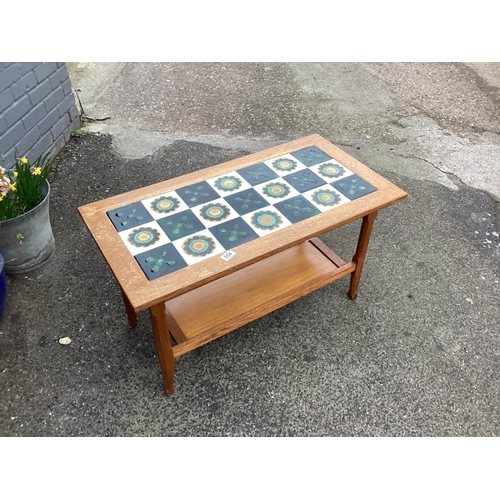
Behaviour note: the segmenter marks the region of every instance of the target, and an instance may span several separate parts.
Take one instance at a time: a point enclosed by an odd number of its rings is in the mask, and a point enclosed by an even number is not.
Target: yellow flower
[[[16,191],[17,187],[16,189],[16,183],[14,183],[10,185],[10,189],[13,191]]]
[[[42,172],[40,167],[38,167],[33,170],[33,175],[41,175]]]
[[[0,196],[0,202],[3,201],[3,196]]]
[[[18,177],[18,172],[16,171],[13,173],[15,177]]]
[[[22,157],[20,161],[22,161],[20,162],[24,164],[28,163],[28,161],[26,157]]]

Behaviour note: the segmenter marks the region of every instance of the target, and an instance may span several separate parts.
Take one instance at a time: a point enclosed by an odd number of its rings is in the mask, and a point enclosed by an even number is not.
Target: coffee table
[[[174,394],[174,367],[176,358],[346,275],[351,274],[348,296],[355,299],[373,224],[379,210],[407,198],[405,192],[322,137],[316,134],[227,162],[79,207],[79,212],[120,285],[130,326],[137,326],[137,312],[149,309],[165,389],[168,395]],[[357,247],[351,262],[345,262],[321,241],[317,236],[361,218],[362,222]]]

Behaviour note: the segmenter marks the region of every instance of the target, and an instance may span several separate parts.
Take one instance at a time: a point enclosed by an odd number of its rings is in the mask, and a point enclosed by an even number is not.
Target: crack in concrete
[[[466,187],[467,185],[456,175],[451,172],[446,171],[436,165],[432,162],[424,158],[420,157],[416,155],[410,155],[408,156],[413,157],[425,162],[431,165],[431,166],[439,171],[448,177],[450,181],[451,181],[456,185],[459,187]]]
[[[413,157],[425,162],[429,164],[436,169],[447,176],[450,181],[454,183],[457,187],[466,188],[471,188],[470,186],[469,186],[456,175],[451,172],[448,172],[442,169],[430,161],[424,158],[414,155],[406,156],[398,155],[404,157]],[[500,209],[500,201],[493,195],[489,192],[483,189],[477,188],[472,188],[473,189],[482,193],[486,195],[496,204],[497,210]]]

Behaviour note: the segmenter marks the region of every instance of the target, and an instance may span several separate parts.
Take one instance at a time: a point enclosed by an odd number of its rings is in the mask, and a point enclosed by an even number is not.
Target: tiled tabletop
[[[311,146],[265,161],[111,210],[106,213],[127,248],[148,279],[152,280],[166,275],[213,256],[221,254],[243,244],[338,207],[376,191],[374,187],[317,147]]]

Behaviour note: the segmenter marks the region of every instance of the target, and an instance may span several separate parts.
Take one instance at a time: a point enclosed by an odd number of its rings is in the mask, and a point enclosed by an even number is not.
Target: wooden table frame
[[[149,309],[165,389],[168,395],[174,394],[174,367],[176,358],[350,273],[349,299],[355,299],[374,221],[379,210],[405,199],[408,194],[320,136],[315,134],[310,136],[218,165],[80,207],[79,211],[120,285],[130,326],[137,326],[137,312]],[[109,210],[286,154],[312,145],[316,146],[376,188],[374,192],[323,213],[242,245],[234,249],[235,255],[228,262],[215,256],[152,281],[148,280],[120,238],[106,214]],[[356,250],[351,262],[346,263],[321,241],[316,237],[360,218],[362,223]]]

